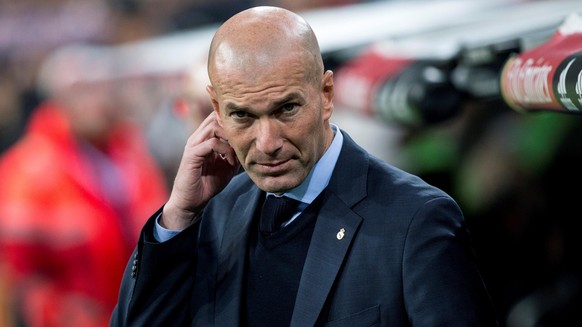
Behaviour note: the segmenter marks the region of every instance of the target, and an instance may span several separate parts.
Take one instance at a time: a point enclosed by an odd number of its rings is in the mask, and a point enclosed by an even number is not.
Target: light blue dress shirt
[[[338,127],[334,124],[330,124],[334,133],[334,137],[330,146],[321,158],[320,158],[304,181],[301,184],[285,193],[281,196],[286,196],[301,201],[298,211],[293,216],[285,225],[290,223],[327,187],[336,163],[338,159],[343,143],[343,136]],[[154,236],[158,242],[165,242],[182,231],[170,230],[162,227],[159,223],[160,216],[158,216],[155,223]]]

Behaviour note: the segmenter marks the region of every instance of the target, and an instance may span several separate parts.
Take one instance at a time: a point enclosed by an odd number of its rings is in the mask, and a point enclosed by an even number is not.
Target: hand
[[[216,119],[216,113],[212,112],[188,139],[174,183],[170,197],[163,210],[161,221],[163,227],[174,230],[182,230],[190,225],[211,198],[223,189],[237,172],[240,166],[234,151],[227,141],[223,136],[223,132]]]

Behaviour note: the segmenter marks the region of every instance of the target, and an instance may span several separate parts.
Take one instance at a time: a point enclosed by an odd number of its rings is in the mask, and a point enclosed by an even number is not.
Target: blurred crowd
[[[220,23],[238,11],[256,5],[275,5],[298,11],[342,6],[365,1],[351,0],[244,0],[0,0],[0,326],[107,326],[110,313],[116,301],[119,282],[143,223],[166,200],[186,137],[211,110],[204,88],[207,81],[204,56],[193,57],[188,69],[167,76],[128,70],[137,58],[122,56],[116,49],[124,45]],[[452,90],[449,84],[438,82],[427,85],[412,96],[417,106],[437,115],[391,117],[385,128],[395,131],[397,149],[386,159],[444,189],[456,198],[465,212],[485,280],[496,305],[502,326],[564,326],[582,322],[577,312],[582,308],[581,238],[577,187],[582,184],[582,117],[553,112],[519,113],[508,107],[500,96],[476,97]],[[369,52],[352,59],[327,61],[337,73],[337,92],[357,90],[357,84],[345,82],[346,70],[365,60],[370,72],[387,74],[411,65],[409,58],[399,58],[384,67]],[[415,62],[407,73],[437,78],[444,68]],[[360,96],[338,94],[337,111],[348,110]],[[499,71],[505,57],[501,57],[492,68]]]
[[[121,54],[117,47],[165,35],[220,23],[238,11],[254,5],[271,4],[298,10],[348,4],[350,0],[297,1],[169,0],[29,0],[5,1],[0,2],[0,181],[0,326],[108,326],[110,314],[116,302],[120,280],[145,220],[159,208],[166,199],[180,153],[187,136],[211,110],[204,89],[207,82],[204,57],[191,58],[191,67],[171,76],[154,76],[135,67],[137,53]]]

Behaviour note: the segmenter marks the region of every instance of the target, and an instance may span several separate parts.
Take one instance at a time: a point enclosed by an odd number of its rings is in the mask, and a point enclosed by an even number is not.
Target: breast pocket
[[[327,322],[327,323],[322,326],[329,327],[367,327],[380,326],[380,314],[379,305],[364,310],[354,314]]]

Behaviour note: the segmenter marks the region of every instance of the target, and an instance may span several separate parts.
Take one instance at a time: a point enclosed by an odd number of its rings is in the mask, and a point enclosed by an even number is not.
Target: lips
[[[282,174],[287,171],[289,167],[290,159],[287,160],[271,162],[258,162],[254,165],[259,173],[270,175],[278,175]]]
[[[281,165],[287,162],[289,160],[283,160],[285,161],[271,162],[257,163],[257,164],[265,166],[273,167],[276,166]]]

